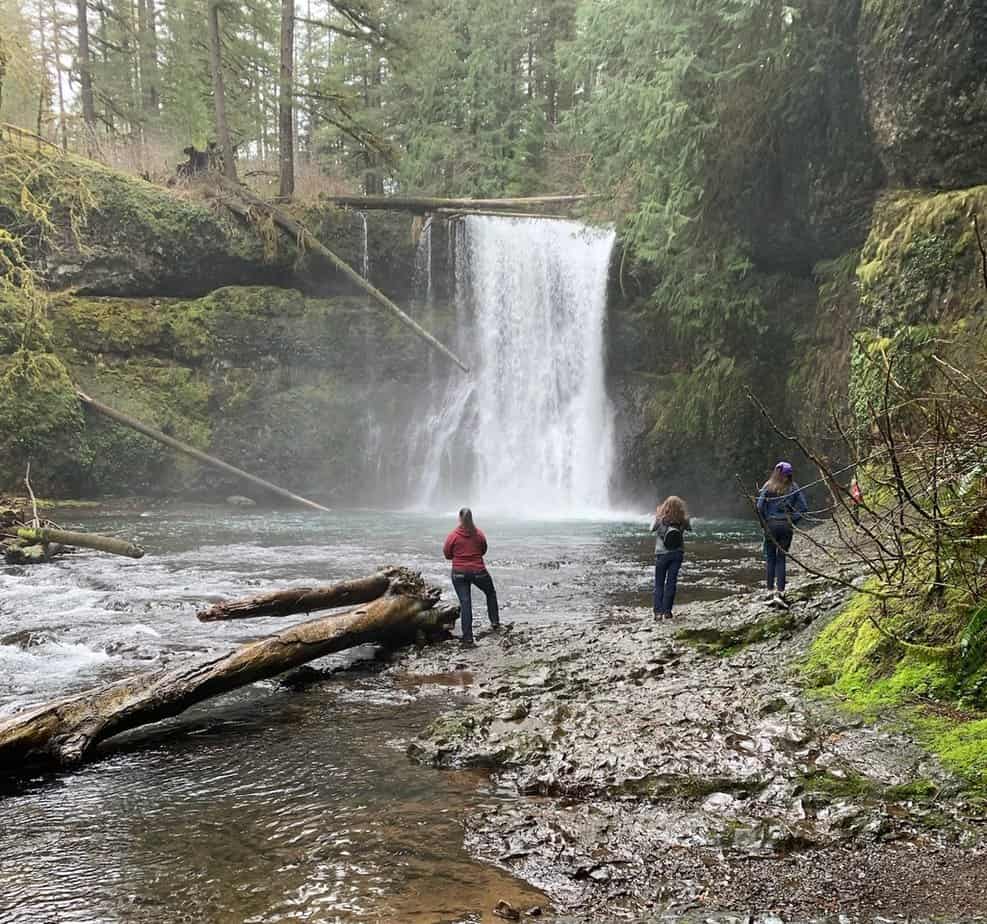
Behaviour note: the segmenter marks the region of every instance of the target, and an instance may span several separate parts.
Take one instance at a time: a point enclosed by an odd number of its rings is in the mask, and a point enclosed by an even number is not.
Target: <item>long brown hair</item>
[[[468,535],[472,535],[476,533],[476,528],[474,523],[471,509],[467,507],[462,507],[459,512],[459,522],[460,524]]]
[[[673,495],[666,498],[662,504],[658,507],[656,514],[659,521],[667,525],[672,524],[682,527],[689,521],[688,513],[684,501],[678,496]]]
[[[792,492],[793,476],[791,473],[785,475],[780,468],[776,467],[772,472],[768,480],[764,486],[764,490],[769,494],[776,496],[783,496]]]

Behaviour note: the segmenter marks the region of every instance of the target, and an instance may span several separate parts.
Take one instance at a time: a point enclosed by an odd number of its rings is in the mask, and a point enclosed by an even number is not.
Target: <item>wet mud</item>
[[[905,735],[842,715],[831,703],[812,700],[798,685],[797,663],[812,636],[844,602],[843,591],[818,582],[804,585],[789,610],[774,609],[764,595],[746,594],[683,606],[672,621],[657,621],[641,607],[616,607],[592,622],[520,627],[481,639],[478,649],[464,652],[452,643],[411,655],[392,668],[392,673],[441,678],[469,677],[470,704],[443,715],[410,743],[409,754],[418,762],[442,768],[486,768],[497,786],[518,796],[466,818],[466,845],[474,855],[532,884],[551,898],[560,920],[571,922],[641,921],[719,922],[987,921],[987,829],[982,802]]]

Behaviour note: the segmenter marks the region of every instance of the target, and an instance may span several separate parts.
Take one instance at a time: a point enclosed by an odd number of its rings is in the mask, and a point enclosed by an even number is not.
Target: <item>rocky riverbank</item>
[[[411,744],[413,758],[438,767],[486,767],[498,785],[518,792],[519,799],[467,820],[466,844],[475,855],[539,887],[571,921],[812,921],[987,920],[987,833],[982,800],[905,735],[843,715],[831,703],[810,699],[798,685],[797,663],[816,631],[846,602],[843,590],[819,582],[802,586],[788,612],[774,609],[758,594],[681,607],[673,622],[658,622],[640,608],[616,608],[592,623],[519,628],[483,639],[478,650],[463,652],[447,644],[402,660],[392,671],[424,680],[454,674],[468,683],[473,702],[437,721]]]

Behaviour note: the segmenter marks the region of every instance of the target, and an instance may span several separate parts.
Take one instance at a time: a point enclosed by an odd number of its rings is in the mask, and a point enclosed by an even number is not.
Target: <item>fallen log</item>
[[[251,618],[276,617],[355,605],[370,602],[384,594],[396,572],[389,570],[362,578],[319,587],[301,587],[219,602],[208,608],[196,613],[197,619],[203,622]]]
[[[376,643],[397,647],[424,637],[438,637],[457,619],[457,606],[435,607],[441,591],[425,585],[419,576],[402,571],[390,579],[387,593],[365,606],[340,614],[326,616],[290,627],[284,631],[244,645],[221,657],[181,668],[135,676],[25,711],[0,723],[0,775],[14,773],[39,764],[69,766],[95,759],[100,743],[123,732],[178,715],[198,702],[276,675],[323,656],[363,644]]]
[[[469,373],[469,367],[448,348],[420,325],[347,263],[321,243],[310,231],[279,208],[224,178],[216,177],[216,183],[230,195],[241,199],[242,203],[229,199],[222,199],[223,204],[233,212],[249,220],[254,210],[266,215],[285,231],[292,235],[301,248],[314,251],[327,260],[357,286],[365,291],[379,303],[396,315],[401,322],[432,347],[445,356],[465,372]]]
[[[17,537],[30,542],[46,544],[53,543],[69,546],[85,548],[138,559],[144,556],[144,549],[130,542],[111,537],[53,528],[18,527],[15,531]]]
[[[344,207],[362,210],[384,210],[409,211],[422,214],[443,209],[454,209],[459,211],[480,210],[490,211],[523,209],[534,206],[567,205],[583,202],[600,197],[591,195],[555,195],[507,198],[457,198],[390,196],[363,196],[341,195],[322,197],[322,200]]]
[[[331,512],[328,508],[307,499],[201,451],[166,434],[126,414],[99,402],[77,388],[76,393],[78,399],[87,407],[99,414],[135,430],[200,462],[245,480],[281,497],[322,512]]]

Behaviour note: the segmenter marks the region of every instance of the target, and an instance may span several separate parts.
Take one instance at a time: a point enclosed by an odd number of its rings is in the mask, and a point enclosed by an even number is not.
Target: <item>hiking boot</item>
[[[476,642],[472,639],[461,639],[460,644],[461,649],[472,649],[477,647]]]
[[[499,622],[495,624],[492,624],[490,629],[491,633],[509,632],[512,627],[513,623],[507,622],[508,623]]]

